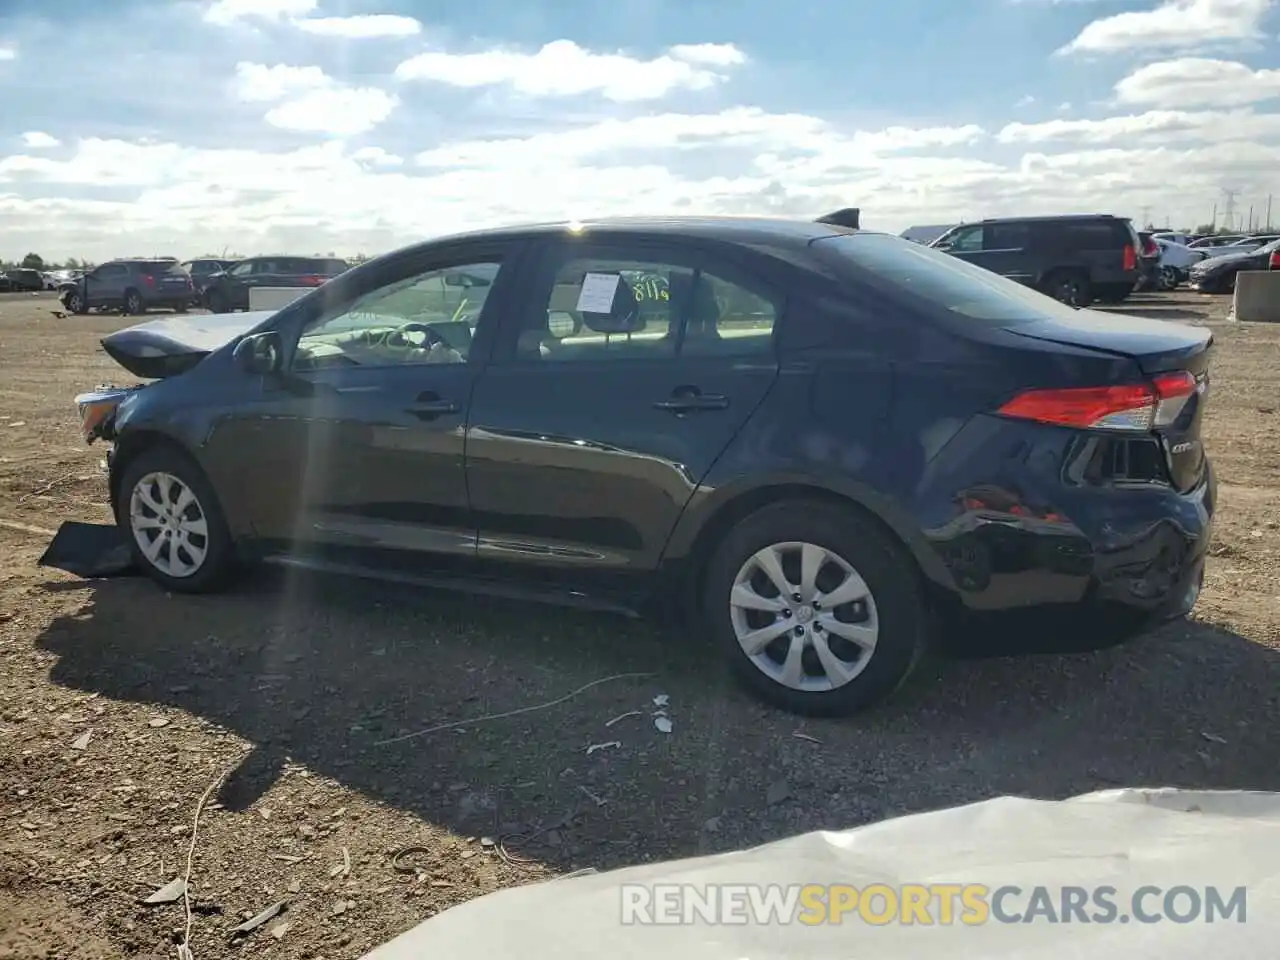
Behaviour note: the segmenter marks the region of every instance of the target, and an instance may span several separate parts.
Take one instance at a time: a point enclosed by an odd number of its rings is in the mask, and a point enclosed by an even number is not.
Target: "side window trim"
[[[332,299],[304,297],[281,311],[273,326],[281,331],[285,341],[284,368],[292,371],[297,345],[304,330],[323,316],[335,318],[350,310],[356,302],[379,289],[414,277],[457,266],[491,261],[500,264],[494,283],[477,318],[472,340],[465,363],[447,366],[482,367],[490,363],[501,319],[511,312],[506,306],[524,265],[526,244],[522,239],[496,243],[475,244],[406,254],[403,258],[383,264],[376,273],[352,270],[330,280],[325,289],[339,295],[342,306],[336,309]],[[406,369],[405,364],[352,366],[351,370]],[[336,368],[313,370],[297,370],[296,375],[306,377],[318,374],[332,375]]]
[[[604,237],[587,239],[583,241],[560,236],[534,242],[519,280],[523,294],[518,305],[505,312],[492,353],[492,364],[504,366],[535,366],[539,361],[524,360],[518,356],[518,340],[522,331],[529,329],[529,320],[547,307],[557,274],[566,264],[578,259],[632,261],[666,263],[673,267],[683,267],[698,276],[705,257],[703,247],[684,241],[661,241],[649,238]],[[609,364],[652,363],[659,357],[615,357],[608,360]],[[674,335],[678,346],[683,336],[685,318],[683,314],[669,321],[678,325]],[[672,360],[678,352],[660,359]]]

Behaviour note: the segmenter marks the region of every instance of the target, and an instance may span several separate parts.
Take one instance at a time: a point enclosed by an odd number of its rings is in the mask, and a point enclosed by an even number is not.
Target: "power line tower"
[[[1232,189],[1223,189],[1222,193],[1224,197],[1223,212],[1228,231],[1236,229],[1235,210],[1236,201],[1239,191]]]
[[[1151,225],[1150,213],[1152,208],[1150,205],[1141,207],[1140,213],[1141,217],[1141,224],[1143,227],[1147,227]]]

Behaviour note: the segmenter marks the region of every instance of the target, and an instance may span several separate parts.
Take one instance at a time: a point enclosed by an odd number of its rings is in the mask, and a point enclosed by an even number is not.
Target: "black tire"
[[[1099,302],[1107,304],[1118,304],[1124,302],[1135,290],[1135,284],[1108,284],[1094,286],[1094,298]]]
[[[88,307],[84,297],[79,291],[68,291],[63,298],[63,303],[69,312],[78,315],[84,315],[88,313]]]
[[[766,506],[735,525],[715,550],[704,577],[703,619],[737,679],[760,699],[794,713],[818,716],[846,715],[863,710],[891,695],[907,678],[924,649],[929,620],[918,569],[906,550],[887,537],[876,525],[853,510],[822,502],[795,500]],[[880,634],[865,666],[853,679],[833,689],[803,692],[770,677],[743,651],[734,629],[729,600],[739,571],[756,552],[774,544],[808,542],[838,555],[862,577],[871,594]]]
[[[1094,298],[1089,278],[1076,270],[1055,270],[1046,276],[1042,288],[1043,292],[1065,304],[1076,307],[1086,307],[1092,304]]]
[[[127,465],[122,476],[117,504],[117,522],[125,536],[135,563],[146,574],[168,591],[184,593],[202,593],[213,592],[223,585],[234,563],[234,546],[216,493],[199,466],[186,454],[172,446],[162,445],[144,450]],[[197,505],[205,520],[207,531],[207,551],[202,565],[192,575],[175,576],[160,569],[145,555],[132,528],[130,513],[133,492],[144,478],[156,473],[165,473],[177,478],[195,494]]]
[[[135,289],[132,288],[125,291],[124,298],[122,302],[122,313],[125,315],[139,315],[145,313],[145,308],[140,293]]]
[[[179,304],[175,304],[173,308],[174,312],[182,314],[187,313],[189,309],[189,305],[186,303],[181,303]]]
[[[217,314],[230,312],[228,306],[227,298],[219,291],[215,289],[206,292],[205,298],[207,307],[211,313]]]

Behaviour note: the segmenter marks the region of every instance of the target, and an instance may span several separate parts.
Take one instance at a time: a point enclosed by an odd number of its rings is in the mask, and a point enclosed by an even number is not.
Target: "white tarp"
[[[364,960],[603,960],[939,960],[1159,958],[1163,960],[1280,957],[1280,794],[1116,789],[1057,802],[1002,798],[954,809],[899,818],[841,832],[814,832],[741,852],[641,866],[508,889],[453,907],[368,954]],[[625,884],[661,889],[660,885],[762,885],[848,884],[854,887],[942,883],[1017,886],[1024,896],[1010,896],[1000,909],[1006,918],[1025,914],[1034,887],[1045,887],[1056,902],[1064,888],[1114,887],[1118,918],[1110,922],[1050,922],[1042,911],[1034,922],[867,924],[853,912],[841,924],[705,923],[622,924]],[[1214,887],[1224,902],[1243,886],[1245,911],[1206,922],[1205,891]],[[1189,888],[1203,899],[1196,919],[1180,923],[1195,912],[1192,892],[1181,890],[1165,913],[1164,898],[1173,888]],[[1138,916],[1129,913],[1142,887],[1160,888],[1140,895]]]

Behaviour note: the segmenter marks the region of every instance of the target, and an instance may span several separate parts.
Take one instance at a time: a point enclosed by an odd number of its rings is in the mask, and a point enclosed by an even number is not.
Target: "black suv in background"
[[[200,305],[203,301],[203,293],[211,278],[232,268],[238,261],[234,259],[206,258],[199,258],[184,262],[181,266],[188,272],[192,279],[196,294],[193,305]]]
[[[992,219],[956,226],[933,242],[930,246],[1037,289],[1071,306],[1087,306],[1095,300],[1112,303],[1123,301],[1135,288],[1144,274],[1139,237],[1128,219],[1109,215],[1054,216]]]
[[[118,309],[127,314],[140,314],[154,308],[168,308],[184,313],[191,305],[194,289],[191,278],[176,259],[121,259],[104,263],[77,278],[58,285],[60,299],[69,312],[81,315],[93,309]]]
[[[36,292],[44,289],[44,281],[43,276],[38,270],[23,268],[16,268],[8,271],[2,275],[6,283],[0,284],[0,289],[16,292]]]
[[[345,261],[337,258],[285,256],[263,256],[242,260],[223,272],[211,275],[206,282],[203,293],[203,302],[214,314],[249,309],[249,288],[254,287],[316,287],[348,270],[351,266]]]

